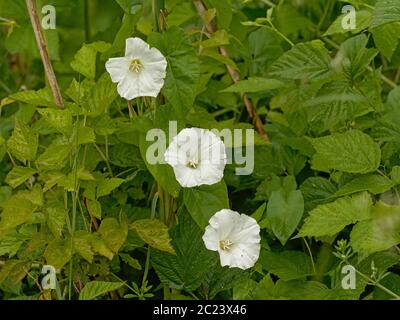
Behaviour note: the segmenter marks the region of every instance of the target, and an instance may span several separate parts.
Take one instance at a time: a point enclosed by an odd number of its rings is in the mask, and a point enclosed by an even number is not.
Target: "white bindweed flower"
[[[148,44],[138,37],[126,39],[125,57],[111,58],[107,61],[105,66],[107,71],[110,75],[113,82],[118,84],[117,90],[120,96],[128,100],[131,100],[137,97],[148,96],[156,97],[159,93],[164,84],[164,80],[166,73],[167,62],[165,58],[159,50],[155,48],[150,48]]]
[[[193,187],[203,185],[211,185],[219,182],[223,178],[223,174],[227,159],[224,142],[219,137],[209,130],[197,128],[188,128],[180,131],[178,135],[174,137],[164,155],[165,161],[172,166],[177,180],[182,187]]]
[[[207,249],[214,251],[219,251],[221,266],[238,267],[236,268],[247,269],[253,267],[259,258],[260,248],[260,227],[254,218],[228,209],[224,209],[219,211],[209,220],[209,224],[206,228],[203,236],[203,240]]]

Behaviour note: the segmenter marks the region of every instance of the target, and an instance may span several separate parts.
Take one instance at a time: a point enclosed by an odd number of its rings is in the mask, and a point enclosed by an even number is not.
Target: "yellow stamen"
[[[230,247],[234,244],[228,239],[226,240],[221,240],[219,244],[221,249],[224,250],[228,251],[232,248]]]
[[[143,69],[143,65],[139,59],[133,59],[131,62],[129,69],[133,72],[138,73]]]

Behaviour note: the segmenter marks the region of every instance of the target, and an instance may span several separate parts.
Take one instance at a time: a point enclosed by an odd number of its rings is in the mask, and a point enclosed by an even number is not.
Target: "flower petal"
[[[125,56],[131,59],[138,59],[142,60],[147,55],[150,50],[149,44],[148,44],[143,40],[140,38],[136,37],[134,38],[130,38],[126,39]]]
[[[126,76],[129,71],[129,63],[130,63],[129,59],[128,59],[124,57],[119,57],[121,58],[111,58],[106,62],[105,66],[107,71],[110,75],[112,82],[116,83],[122,81]]]

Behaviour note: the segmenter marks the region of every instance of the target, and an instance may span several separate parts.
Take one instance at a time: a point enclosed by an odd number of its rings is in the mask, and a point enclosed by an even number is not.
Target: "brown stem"
[[[46,43],[43,32],[37,12],[35,0],[26,0],[26,3],[31,22],[35,35],[36,40],[41,57],[44,67],[46,75],[54,97],[56,105],[61,108],[64,106],[60,90],[50,59]]]
[[[260,118],[257,113],[255,108],[253,104],[249,98],[246,93],[241,93],[241,96],[246,107],[248,113],[251,119],[256,130],[267,143],[271,143],[269,138],[268,135],[264,129],[263,124]],[[206,10],[206,8],[202,0],[193,0],[194,4],[200,16],[203,16]],[[236,83],[240,81],[240,75],[235,69],[230,66],[226,65],[226,67],[233,81]],[[207,30],[210,34],[215,33],[216,29],[215,25],[211,22],[205,25]],[[222,56],[229,58],[229,54],[223,46],[219,46],[219,51]]]

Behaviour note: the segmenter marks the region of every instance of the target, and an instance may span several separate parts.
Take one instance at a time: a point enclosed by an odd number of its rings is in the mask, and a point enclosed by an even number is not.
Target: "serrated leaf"
[[[375,5],[375,8],[373,14],[373,18],[371,22],[371,27],[376,27],[388,23],[393,22],[400,21],[400,3],[396,0],[378,0]]]
[[[379,167],[381,158],[381,152],[379,147],[370,136],[358,130],[353,130],[343,133],[338,133],[323,137],[310,140],[316,151],[312,159],[312,167],[316,170],[328,172],[332,169],[352,173],[367,173],[375,171]]]
[[[281,279],[285,281],[302,278],[313,274],[313,271],[310,258],[308,255],[300,251],[283,251],[281,252],[265,252],[265,258],[267,263],[266,268],[269,272],[277,276]]]
[[[55,238],[59,239],[62,233],[64,227],[66,223],[66,214],[67,214],[64,208],[62,207],[47,207],[45,211],[45,215],[48,227],[49,227]]]
[[[178,225],[172,229],[171,234],[173,246],[177,255],[156,251],[152,252],[151,257],[153,265],[161,281],[174,288],[181,289],[194,290],[199,287],[210,267],[216,262],[213,254],[205,248],[202,238],[203,233],[194,221],[190,217],[187,213],[183,213],[180,217]]]
[[[56,106],[51,90],[48,88],[44,88],[36,91],[32,90],[26,91],[21,91],[13,94],[9,96],[11,98],[18,101],[37,106],[41,106],[54,107]]]
[[[239,93],[243,92],[248,93],[261,92],[269,90],[277,89],[283,87],[285,84],[281,81],[275,79],[271,79],[256,77],[251,77],[245,80],[242,80],[223,90],[220,92],[235,92]]]
[[[109,178],[111,179],[107,179],[101,180],[97,187],[97,192],[96,194],[97,198],[108,195],[114,190],[120,186],[121,184],[125,182],[125,180],[124,179],[116,178]]]
[[[94,117],[102,115],[107,110],[118,95],[116,88],[116,84],[112,82],[110,77],[108,73],[104,73],[99,79],[96,84],[91,87],[88,91],[83,104],[83,108],[87,115]]]
[[[187,188],[183,189],[183,200],[188,211],[193,219],[201,229],[204,229],[208,224],[211,217],[217,212],[223,209],[229,208],[229,202],[227,188],[225,182],[223,181],[213,185],[207,185],[191,188]]]
[[[312,42],[308,42],[306,43],[300,43],[295,45],[288,51],[283,54],[273,65],[271,70],[271,74],[279,77],[279,78],[296,80],[297,79],[320,80],[324,79],[330,76],[331,72],[330,65],[330,58],[327,50],[319,44]]]
[[[15,188],[22,184],[36,173],[37,173],[37,171],[31,168],[27,167],[16,166],[8,173],[6,178],[5,180],[11,187]]]
[[[339,232],[348,225],[353,224],[359,221],[367,220],[371,217],[372,201],[368,193],[364,192],[350,197],[344,197],[330,203],[321,205],[312,210],[306,219],[301,229],[296,237],[315,236],[315,237],[324,236],[332,236]]]
[[[114,218],[107,218],[102,221],[100,227],[98,231],[104,241],[111,250],[115,253],[119,252],[118,251],[126,241],[128,233],[128,227],[126,223],[120,223]]]
[[[29,126],[25,124],[20,121],[16,120],[15,127],[11,137],[10,138],[7,143],[7,147],[14,156],[21,161],[31,161],[35,160],[38,146],[38,134],[33,132]]]
[[[385,57],[390,61],[398,45],[399,40],[400,36],[400,23],[390,23],[371,29],[371,32],[376,46]]]
[[[31,218],[34,211],[35,211],[36,207],[31,201],[25,198],[23,194],[16,194],[0,205],[3,209],[1,214],[0,227],[0,237],[5,234],[9,231],[18,226],[26,222]]]
[[[142,240],[152,247],[159,250],[175,254],[174,248],[171,246],[169,234],[167,226],[159,220],[153,219],[143,219],[141,220],[137,220],[129,226],[134,230],[139,236]]]
[[[134,258],[128,254],[124,253],[120,253],[119,255],[124,262],[133,268],[137,270],[142,270],[142,268],[138,260]]]
[[[376,174],[370,175],[365,175],[358,177],[347,183],[341,187],[340,186],[339,190],[333,195],[339,197],[352,194],[353,193],[364,191],[368,191],[374,194],[380,194],[385,192],[391,189],[394,185],[393,181],[384,176]]]
[[[189,39],[183,30],[177,27],[172,27],[162,34],[154,33],[149,36],[148,41],[151,45],[158,48],[164,55],[168,62],[167,73],[164,86],[162,92],[166,98],[174,108],[175,112],[183,116],[192,106],[195,100],[197,83],[200,72],[198,59],[195,51],[191,44]]]
[[[68,134],[72,128],[72,114],[70,110],[66,109],[64,110],[48,108],[43,108],[38,110],[38,111],[49,124],[61,133]]]
[[[47,247],[44,253],[44,256],[48,265],[50,265],[57,269],[61,269],[64,265],[68,263],[72,257],[72,245],[70,239],[64,240],[55,240],[50,242]]]
[[[117,290],[125,284],[121,282],[113,282],[95,281],[91,281],[93,282],[88,282],[82,290],[79,295],[79,300],[92,300],[109,292]]]
[[[350,236],[350,243],[352,247],[356,252],[360,252],[366,255],[372,254],[372,253],[385,250],[400,243],[400,206],[396,206],[385,204],[384,202],[380,201],[373,207],[370,219],[358,223],[353,229]]]
[[[86,77],[94,80],[96,73],[96,60],[97,52],[104,52],[109,49],[111,45],[106,43],[102,41],[98,41],[90,44],[84,44],[75,55],[74,59],[71,63],[71,68],[80,73]]]
[[[347,13],[343,14],[337,17],[336,19],[330,26],[323,36],[328,36],[333,34],[342,33],[346,33],[350,31],[352,34],[356,34],[360,32],[368,27],[372,18],[372,14],[369,10],[359,9],[361,10],[356,10],[356,28],[354,29],[344,29],[342,25],[343,18],[344,18],[349,14]]]
[[[41,155],[37,158],[36,163],[40,169],[54,170],[62,168],[64,165],[65,161],[71,150],[71,146],[69,145],[67,141],[58,139],[52,142]]]

